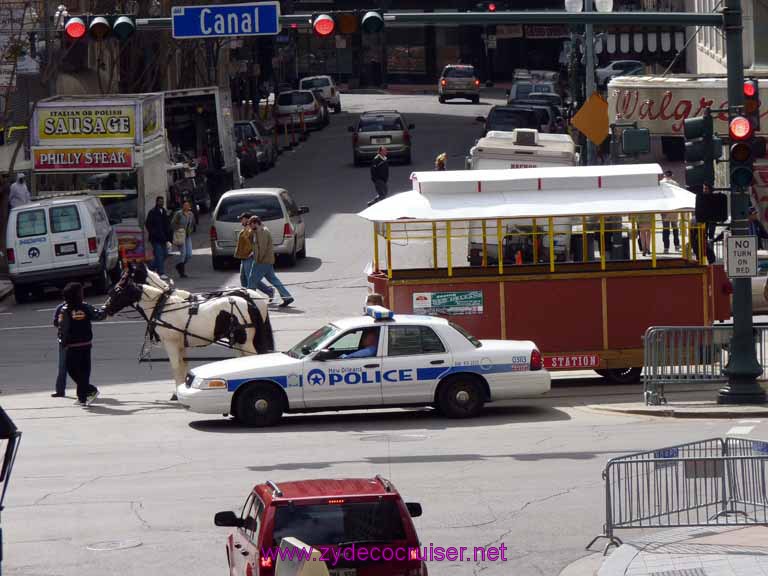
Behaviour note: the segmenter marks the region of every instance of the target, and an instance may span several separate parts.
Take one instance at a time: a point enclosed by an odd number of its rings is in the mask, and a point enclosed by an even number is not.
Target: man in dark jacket
[[[59,321],[64,304],[63,302],[55,309],[53,320],[53,326],[57,328],[58,354],[58,370],[55,388],[55,392],[50,396],[55,397],[65,397],[65,392],[67,375],[66,368],[66,351],[62,344],[61,331]]]
[[[165,261],[167,257],[167,244],[171,241],[172,237],[169,214],[164,207],[165,198],[159,195],[156,200],[156,205],[148,212],[145,225],[152,245],[154,258],[153,263],[153,267],[156,272],[161,275],[165,275]]]
[[[377,196],[368,202],[369,206],[387,197],[388,191],[389,165],[387,155],[388,153],[386,148],[382,146],[379,149],[378,153],[374,158],[371,165],[371,178],[374,184],[376,190]]]
[[[61,337],[61,344],[65,350],[67,372],[76,384],[78,404],[82,406],[89,406],[99,395],[98,389],[90,384],[91,364],[91,352],[93,335],[92,330],[92,321],[100,321],[106,318],[105,308],[97,308],[83,302],[83,285],[77,282],[73,282],[66,285],[62,293],[66,304],[62,307],[59,318],[59,326]]]

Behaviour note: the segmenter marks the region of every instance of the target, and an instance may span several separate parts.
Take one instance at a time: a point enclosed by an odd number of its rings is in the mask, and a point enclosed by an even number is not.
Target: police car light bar
[[[376,320],[390,320],[394,318],[394,312],[384,307],[380,306],[366,306],[366,315],[370,316]]]

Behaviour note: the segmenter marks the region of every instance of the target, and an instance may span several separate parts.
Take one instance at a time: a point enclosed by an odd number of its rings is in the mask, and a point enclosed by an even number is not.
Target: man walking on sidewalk
[[[295,300],[276,275],[274,271],[275,258],[272,238],[269,229],[264,225],[258,216],[252,216],[248,223],[253,231],[254,247],[254,263],[251,270],[248,287],[252,289],[256,288],[264,278],[275,287],[283,300],[279,307],[287,307]]]
[[[370,206],[387,197],[388,193],[389,163],[387,158],[388,154],[387,149],[383,146],[379,148],[378,153],[374,158],[371,165],[371,178],[375,187],[377,195],[374,199],[370,200],[367,205]]]

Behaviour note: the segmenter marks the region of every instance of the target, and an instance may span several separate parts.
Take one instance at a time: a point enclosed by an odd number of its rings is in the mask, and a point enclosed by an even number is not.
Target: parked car
[[[319,130],[326,124],[326,120],[322,112],[322,107],[311,90],[295,90],[278,94],[275,109],[274,107],[275,121],[281,126],[288,125],[290,129],[300,129],[300,115],[302,111],[304,115],[304,122],[307,129],[312,129]]]
[[[490,131],[506,131],[510,132],[519,128],[526,128],[539,130],[541,126],[541,121],[540,114],[531,108],[515,106],[493,106],[489,112],[487,117],[479,116],[476,118],[478,122],[484,123],[483,137]]]
[[[312,91],[319,103],[322,108],[323,124],[326,127],[330,122],[329,105],[325,98],[322,89],[312,89]]]
[[[293,537],[318,551],[327,550],[329,559],[338,557],[329,572],[335,576],[382,574],[405,576],[427,576],[426,563],[418,552],[420,543],[412,518],[421,516],[423,507],[418,503],[404,501],[392,483],[380,476],[372,478],[316,479],[275,483],[271,481],[256,485],[248,494],[241,512],[226,511],[217,513],[213,519],[216,526],[234,528],[226,540],[228,572],[231,576],[274,576],[278,558],[277,551],[284,537]],[[356,553],[349,555],[341,553],[351,546]]]
[[[634,71],[638,68],[644,68],[643,62],[632,60],[618,60],[609,63],[609,64],[596,70],[596,77],[598,85],[604,85],[613,77],[623,75],[630,71]]]
[[[46,286],[63,287],[67,282],[88,280],[99,293],[106,293],[111,284],[111,276],[116,272],[119,262],[118,240],[110,221],[104,208],[98,198],[88,195],[44,199],[10,209],[6,238],[9,276],[14,288],[16,302],[21,303],[29,300],[30,292],[40,292]]]
[[[412,160],[412,143],[410,131],[415,129],[415,124],[407,124],[405,118],[397,110],[384,110],[380,111],[368,111],[361,114],[356,126],[349,126],[348,131],[352,133],[353,161],[355,166],[361,165],[364,160],[372,160],[381,146],[386,148],[391,158],[401,160],[406,164],[410,164]]]
[[[306,257],[306,246],[305,225],[303,216],[309,212],[309,207],[299,207],[287,191],[279,188],[251,188],[225,192],[220,199],[213,213],[210,231],[210,238],[212,253],[212,262],[214,269],[223,269],[227,261],[232,259],[241,227],[239,219],[240,214],[247,211],[261,218],[270,231],[273,239],[275,254],[287,259],[291,265],[296,265],[297,259]]]
[[[299,89],[304,90],[321,90],[323,98],[334,111],[336,113],[341,113],[341,104],[340,93],[333,80],[330,76],[323,75],[304,78],[300,80]]]
[[[267,127],[259,120],[250,120],[248,121],[239,121],[235,123],[235,133],[238,143],[242,142],[247,143],[253,151],[259,170],[264,170],[275,165],[277,157],[277,151],[274,146],[273,135],[274,127]]]
[[[545,123],[546,129],[541,129],[540,132],[559,133],[564,133],[566,126],[565,121],[558,107],[545,101],[532,98],[525,98],[527,99],[515,100],[509,103],[512,106],[519,106],[531,108],[535,110],[543,110],[547,117]]]
[[[245,135],[245,131],[241,125],[240,129],[235,125],[236,145],[236,153],[240,163],[240,168],[242,176],[246,178],[250,178],[258,174],[260,170],[258,158],[258,150],[252,140]]]
[[[527,98],[534,93],[553,94],[557,94],[556,86],[554,82],[550,81],[539,81],[532,79],[528,80],[522,80],[515,82],[507,93],[508,101],[510,101]]]
[[[447,99],[458,98],[463,98],[471,100],[475,104],[479,104],[480,81],[473,66],[469,65],[446,65],[443,70],[438,85],[439,102],[444,104]]]
[[[561,116],[564,116],[564,105],[562,97],[556,93],[532,92],[524,99],[530,100],[543,101],[557,108]]]

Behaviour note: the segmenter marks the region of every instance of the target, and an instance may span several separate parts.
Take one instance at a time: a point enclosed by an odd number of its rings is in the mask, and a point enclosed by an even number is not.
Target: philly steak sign
[[[610,122],[621,121],[638,122],[638,127],[648,128],[653,135],[672,136],[683,136],[683,120],[701,115],[705,107],[722,109],[728,106],[726,78],[674,78],[652,77],[620,77],[611,81],[608,88],[609,118]],[[715,116],[715,132],[728,133],[727,114],[723,113]],[[768,105],[762,105],[761,118],[768,118]],[[768,80],[760,80],[760,88],[768,93]]]

